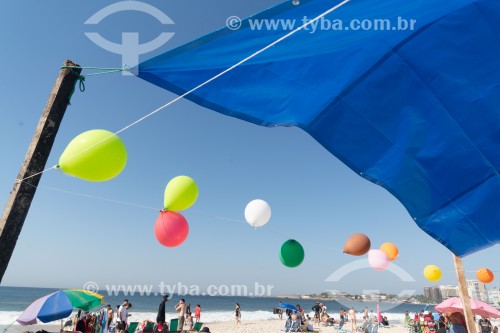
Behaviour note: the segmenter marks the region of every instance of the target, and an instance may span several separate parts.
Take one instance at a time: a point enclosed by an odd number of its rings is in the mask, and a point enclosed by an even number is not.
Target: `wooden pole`
[[[82,68],[62,68],[60,71],[38,124],[15,183],[11,192],[0,221],[0,284],[7,268],[35,193],[42,174],[37,174],[44,170],[48,158],[61,122],[78,79]],[[63,66],[79,66],[68,59]]]
[[[470,297],[469,297],[467,285],[461,259],[457,256],[453,255],[457,275],[459,294],[461,299],[464,307],[464,315],[466,322],[468,333],[476,333],[476,328],[471,308]]]

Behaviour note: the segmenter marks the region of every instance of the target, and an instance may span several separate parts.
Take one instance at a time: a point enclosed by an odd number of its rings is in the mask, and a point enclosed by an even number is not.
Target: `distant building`
[[[466,280],[467,285],[468,293],[471,298],[485,302],[488,302],[488,296],[486,288],[484,283],[480,282],[477,280]]]
[[[334,290],[327,290],[326,293],[331,297],[348,297],[346,296],[350,293],[344,291]]]
[[[488,303],[496,307],[500,306],[500,291],[496,286],[495,288],[489,289],[487,291],[488,299]]]
[[[431,298],[431,287],[424,287],[424,296],[429,299]]]
[[[459,293],[458,288],[457,286],[447,285],[442,285],[438,287],[440,288],[441,296],[443,300],[453,297],[459,297]]]
[[[442,301],[442,296],[441,291],[439,286],[434,286],[432,287],[424,287],[424,296],[434,302],[438,303]]]

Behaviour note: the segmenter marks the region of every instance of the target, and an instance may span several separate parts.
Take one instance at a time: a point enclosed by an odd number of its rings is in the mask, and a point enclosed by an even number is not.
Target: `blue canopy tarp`
[[[285,303],[281,303],[275,308],[282,309],[287,309],[298,312],[298,309],[294,306],[290,304]]]
[[[418,226],[460,257],[499,243],[500,199],[500,26],[500,0],[378,0],[355,0],[344,5],[323,19],[340,21],[347,27],[354,20],[388,19],[393,26],[388,30],[317,29],[313,32],[312,27],[297,33],[187,96],[192,101],[221,113],[265,126],[298,126],[307,132],[332,153],[358,174],[390,191],[405,207]],[[329,0],[302,0],[298,7],[287,1],[244,21],[238,30],[222,29],[140,64],[137,73],[139,77],[178,94],[183,94],[289,32],[282,24],[271,29],[256,29],[254,23],[260,20],[295,20],[297,27],[304,17],[311,19],[333,7],[337,2]],[[415,29],[399,29],[398,22],[415,20]]]

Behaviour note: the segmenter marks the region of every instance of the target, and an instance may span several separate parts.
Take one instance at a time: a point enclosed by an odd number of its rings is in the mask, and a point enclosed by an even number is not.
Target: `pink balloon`
[[[174,247],[178,246],[183,243],[186,239],[188,235],[189,230],[189,226],[185,218],[181,214],[177,212],[167,211],[162,211],[156,221],[154,231],[158,242],[167,247]]]
[[[390,262],[390,260],[385,252],[382,251],[378,249],[373,249],[375,250],[370,250],[368,253],[368,259],[370,266],[376,270],[381,271],[385,270],[388,266]]]

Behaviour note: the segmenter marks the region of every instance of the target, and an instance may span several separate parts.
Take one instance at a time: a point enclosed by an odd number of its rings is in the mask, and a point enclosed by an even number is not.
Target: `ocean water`
[[[242,313],[242,320],[260,320],[277,319],[277,315],[272,314],[273,308],[281,302],[295,305],[299,304],[306,312],[312,314],[311,310],[316,300],[312,299],[287,299],[271,297],[264,298],[233,296],[193,296],[187,295],[183,296],[173,295],[166,305],[166,319],[178,317],[173,308],[180,298],[185,298],[186,304],[190,303],[193,312],[196,305],[201,304],[201,321],[206,323],[217,321],[229,321],[234,320],[234,309],[236,301],[240,304]],[[4,287],[0,287],[0,329],[12,324],[26,308],[36,299],[53,292],[58,289],[38,288]],[[111,304],[113,308],[121,304],[126,297],[132,304],[130,321],[155,320],[158,307],[161,300],[161,296],[119,295],[106,296],[104,292],[106,303]],[[412,316],[414,312],[420,312],[426,305],[414,304],[379,303],[383,315],[388,317],[390,323],[403,323],[405,311],[409,311]],[[352,306],[356,311],[360,312],[366,307],[376,313],[376,303],[368,302],[359,302],[346,299],[333,300],[322,301],[327,307],[327,312],[336,319],[339,319],[339,312],[341,308],[347,309]],[[52,325],[59,325],[59,321],[47,324]],[[361,315],[357,318],[361,320]]]

